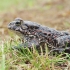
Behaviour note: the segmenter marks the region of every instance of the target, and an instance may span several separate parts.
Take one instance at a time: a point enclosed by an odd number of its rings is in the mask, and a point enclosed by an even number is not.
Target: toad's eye
[[[21,22],[17,22],[15,23],[17,26],[21,25]]]

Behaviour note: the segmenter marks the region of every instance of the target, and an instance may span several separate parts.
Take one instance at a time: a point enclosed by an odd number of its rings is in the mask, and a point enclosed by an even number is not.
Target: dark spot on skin
[[[51,34],[48,34],[48,36],[51,36]]]
[[[47,35],[47,33],[42,33],[45,35]]]

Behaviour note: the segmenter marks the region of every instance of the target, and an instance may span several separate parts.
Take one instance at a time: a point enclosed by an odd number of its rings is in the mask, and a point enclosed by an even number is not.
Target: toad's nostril
[[[11,25],[13,23],[11,22],[8,24]]]

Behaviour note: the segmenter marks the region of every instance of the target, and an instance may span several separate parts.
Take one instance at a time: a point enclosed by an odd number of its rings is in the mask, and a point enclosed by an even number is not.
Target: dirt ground
[[[25,9],[19,10],[18,8],[14,8],[13,11],[8,11],[4,13],[1,12],[0,17],[0,36],[1,40],[6,39],[8,39],[9,35],[7,27],[8,24],[17,17],[19,17],[23,19],[24,20],[28,20],[40,23],[40,24],[45,25],[49,27],[56,28],[54,29],[61,30],[65,30],[70,31],[70,1],[68,0],[55,0],[47,2],[46,1],[46,0],[44,2],[40,2],[39,0],[38,4],[41,6],[37,8],[36,7],[31,9]]]

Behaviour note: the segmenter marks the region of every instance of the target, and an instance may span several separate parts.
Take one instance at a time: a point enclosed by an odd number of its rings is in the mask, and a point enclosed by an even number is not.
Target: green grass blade
[[[5,70],[5,59],[4,48],[4,44],[3,46],[4,43],[2,41],[2,48],[1,46],[2,56],[1,67],[1,69],[0,70]]]

